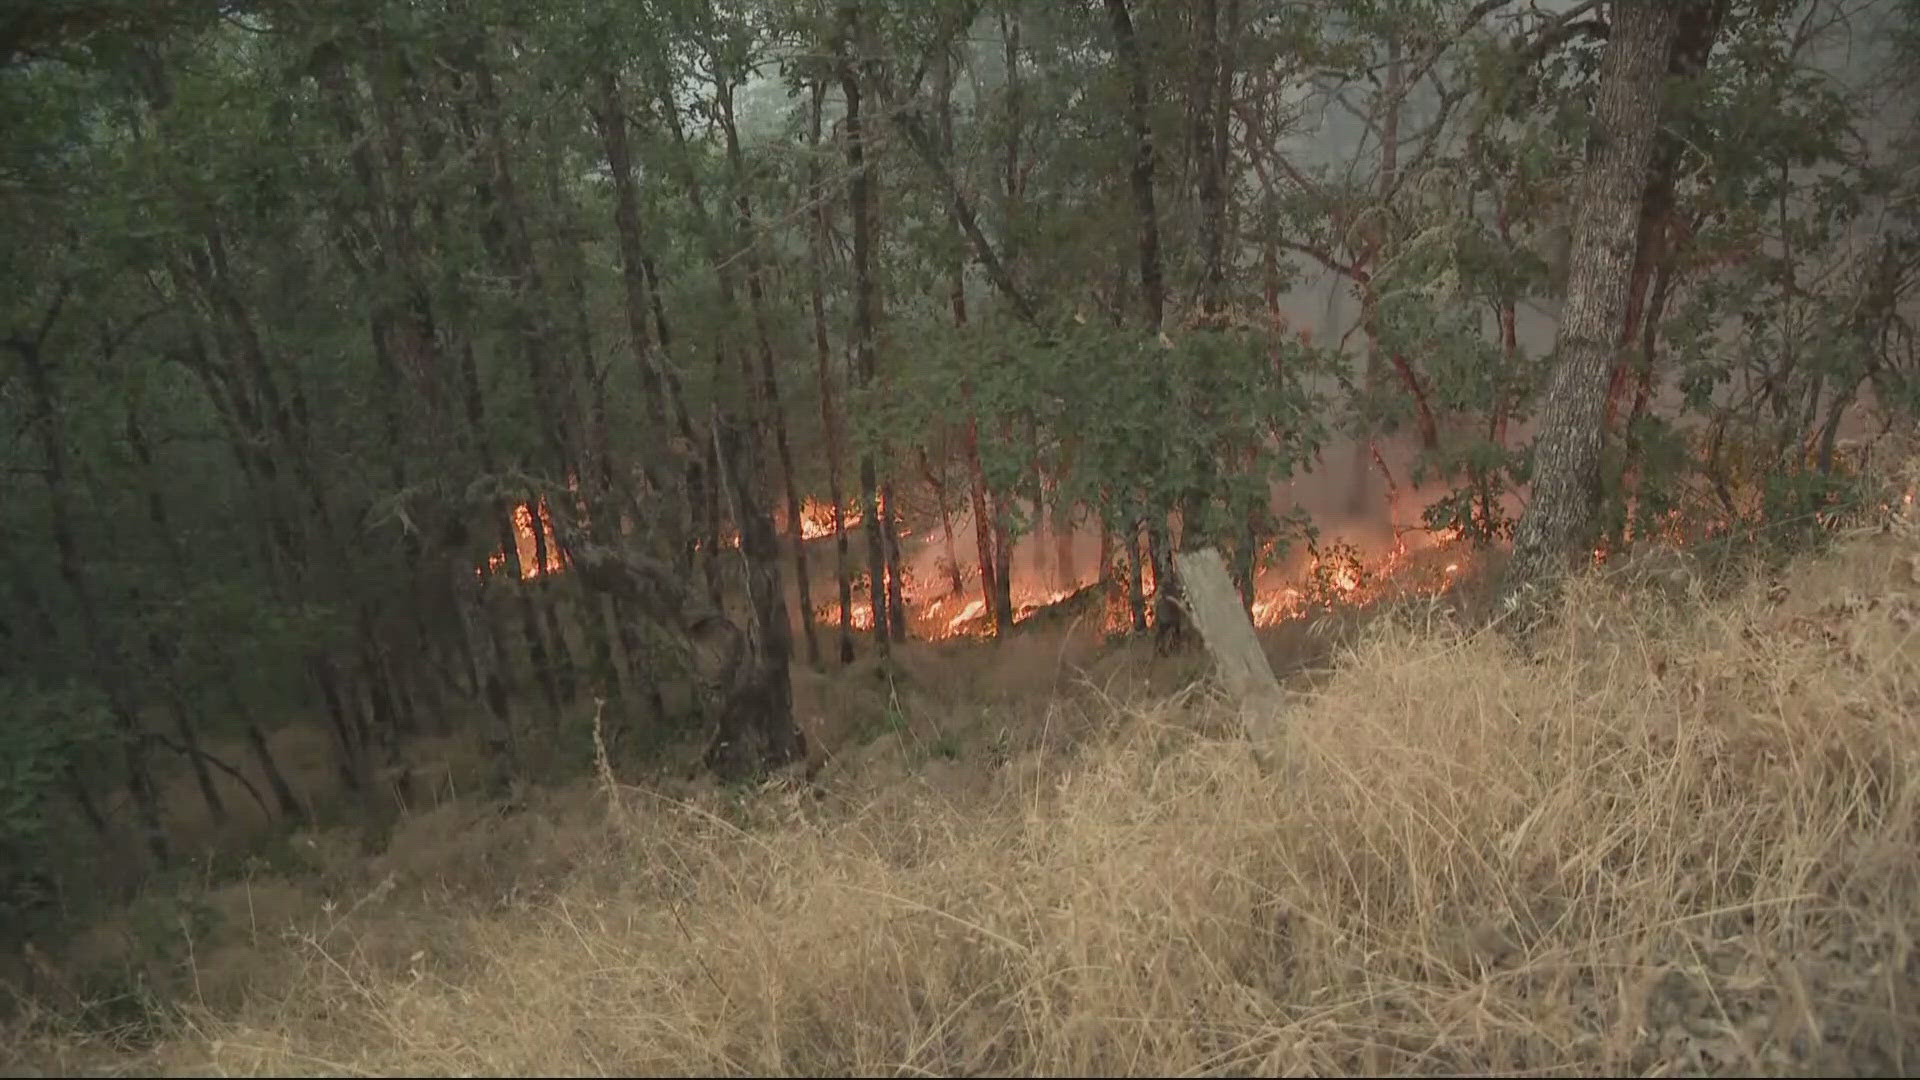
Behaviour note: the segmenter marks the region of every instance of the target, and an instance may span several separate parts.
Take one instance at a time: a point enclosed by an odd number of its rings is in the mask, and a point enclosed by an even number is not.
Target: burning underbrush
[[[518,813],[461,801],[402,821],[379,856],[342,851],[308,876],[261,873],[200,898],[166,974],[179,999],[146,1015],[150,1046],[135,1056],[47,1021],[14,1028],[0,1043],[46,1069],[140,1069],[185,1074],[1125,1074],[1250,1073],[1905,1074],[1920,1055],[1920,522],[1905,514],[1825,555],[1709,600],[1697,589],[1627,594],[1597,577],[1571,588],[1561,620],[1523,652],[1498,634],[1404,616],[1378,621],[1285,710],[1286,766],[1255,760],[1232,708],[1200,688],[1158,698],[1096,674],[1023,703],[951,700],[899,684],[888,708],[903,770],[838,769],[820,790],[775,785],[756,794],[587,786],[536,795]]]
[[[1298,557],[1259,575],[1248,611],[1257,626],[1270,627],[1332,609],[1364,608],[1381,601],[1441,595],[1463,580],[1486,555],[1450,531],[1409,530],[1385,544],[1362,545],[1339,538],[1311,546]],[[1126,633],[1132,625],[1125,566],[1114,566],[1104,581],[1094,580],[1091,572],[1067,586],[1058,585],[1059,575],[1017,574],[1011,592],[1012,621],[1016,626],[1043,615],[1079,620],[1105,634]],[[956,591],[945,576],[936,590],[911,573],[905,576],[904,599],[911,637],[920,640],[991,637],[994,627],[993,613],[978,584],[977,572],[968,566],[960,577],[964,587]],[[865,632],[874,624],[864,578],[860,577],[850,609],[851,625]],[[837,600],[815,605],[814,618],[819,625],[836,625],[840,617]],[[1142,593],[1149,608],[1156,585],[1150,562],[1142,565]]]

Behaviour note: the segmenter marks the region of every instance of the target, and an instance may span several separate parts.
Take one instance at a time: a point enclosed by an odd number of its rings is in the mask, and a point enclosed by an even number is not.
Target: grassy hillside
[[[143,962],[180,996],[129,1012],[41,1007],[0,1040],[7,1069],[369,1074],[1267,1073],[1500,1072],[1611,1074],[1900,1073],[1920,1062],[1920,520],[1907,516],[1849,537],[1833,551],[1708,599],[1695,582],[1636,592],[1593,578],[1571,593],[1562,623],[1523,654],[1496,632],[1465,632],[1438,616],[1378,620],[1289,706],[1290,765],[1265,767],[1248,751],[1230,707],[1202,688],[1156,689],[1139,656],[1092,657],[1064,636],[1005,652],[917,656],[894,688],[875,678],[806,695],[814,725],[864,726],[814,788],[792,782],[749,793],[602,782],[534,796],[513,812],[460,799],[405,819],[371,855],[331,833],[295,837],[293,855],[165,908]]]

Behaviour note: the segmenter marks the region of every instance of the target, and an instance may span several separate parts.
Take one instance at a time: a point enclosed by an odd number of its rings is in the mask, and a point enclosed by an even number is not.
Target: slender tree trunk
[[[999,583],[1000,561],[996,545],[997,533],[979,451],[978,422],[971,410],[971,395],[963,392],[963,406],[968,412],[964,432],[963,449],[969,473],[969,489],[970,507],[974,521],[981,587],[986,608],[993,613],[996,636],[1004,637],[1011,628],[1010,623],[1002,617],[1001,592]]]
[[[862,391],[872,387],[876,366],[877,289],[873,273],[873,235],[874,179],[867,162],[867,138],[862,111],[863,78],[845,53],[840,58],[840,76],[846,107],[844,126],[850,179],[849,198],[854,240],[855,316],[854,324],[855,378]],[[863,448],[858,461],[862,511],[866,520],[869,590],[873,640],[882,659],[890,655],[888,617],[886,524],[880,507],[876,463],[872,449]],[[842,8],[849,33],[857,36],[857,7]],[[843,40],[842,49],[852,47]]]
[[[148,637],[149,652],[162,676],[169,684],[170,705],[179,737],[188,754],[198,787],[212,819],[218,824],[225,824],[227,811],[208,770],[201,749],[198,720],[194,714],[187,688],[180,684],[178,648],[173,643],[150,631]],[[126,436],[144,483],[149,522],[168,553],[176,587],[185,585],[185,554],[169,527],[168,514],[151,451],[134,407],[129,405],[126,419]]]
[[[1145,327],[1150,334],[1159,332],[1163,319],[1164,289],[1159,250],[1158,226],[1154,190],[1155,155],[1149,118],[1150,94],[1146,67],[1135,34],[1126,0],[1104,0],[1115,41],[1115,48],[1127,75],[1129,92],[1129,118],[1133,129],[1134,151],[1130,179],[1134,208]]]
[[[575,663],[560,622],[549,576],[560,563],[559,554],[550,547],[548,540],[553,528],[545,499],[534,493],[526,504],[531,520],[537,569],[536,587],[547,595],[547,602],[541,605],[547,637],[553,648],[553,676],[559,701],[569,705],[577,700],[578,692]]]
[[[1002,502],[1016,498],[1012,490],[996,495],[988,510],[992,514],[995,563],[995,591],[993,602],[997,631],[1003,634],[1011,630],[1014,620],[1012,600],[1012,564],[1013,544]],[[1003,417],[1000,425],[1002,445],[1010,447],[1013,443],[1012,421]]]
[[[1224,0],[1227,10],[1223,18],[1220,0],[1203,0],[1197,22],[1201,39],[1197,66],[1201,85],[1196,130],[1199,135],[1198,199],[1200,210],[1203,280],[1201,294],[1202,311],[1210,323],[1218,323],[1226,303],[1225,255],[1228,199],[1226,173],[1230,151],[1228,132],[1238,0]]]
[[[984,609],[992,613],[996,636],[1005,637],[1011,624],[1001,617],[998,558],[994,526],[979,448],[978,425],[971,382],[963,381],[961,389],[965,426],[962,432],[962,454],[967,471],[970,509],[974,524],[977,561]],[[976,223],[971,221],[956,185],[950,184],[949,219],[956,231],[971,239],[989,274],[1017,309],[1031,313]],[[936,73],[940,147],[945,161],[952,161],[951,58],[943,51],[937,61]],[[948,267],[951,312],[956,329],[963,329],[968,322],[963,263],[956,252]]]
[[[4,344],[18,354],[24,367],[45,466],[43,475],[49,499],[50,522],[57,555],[58,572],[73,598],[85,643],[108,698],[109,708],[121,740],[130,791],[147,847],[157,865],[166,865],[171,858],[147,755],[147,738],[139,723],[136,705],[128,697],[130,687],[127,673],[100,623],[76,537],[68,485],[67,440],[63,416],[42,349],[67,296],[64,285],[43,319],[35,338],[9,338]]]
[[[1019,59],[1020,55],[1021,21],[1018,7],[1012,3],[1001,6],[998,13],[1005,69],[1005,137],[1003,166],[1004,201],[1002,254],[1009,265],[1015,263],[1019,247],[1019,232],[1022,215],[1022,196],[1021,157],[1024,97]]]
[[[677,409],[669,416],[664,354],[669,344],[663,312],[658,314],[658,351],[654,350],[647,322],[649,310],[659,302],[647,268],[650,264],[641,226],[637,186],[627,135],[627,121],[616,75],[609,68],[597,77],[597,106],[593,114],[608,165],[615,196],[614,216],[629,349],[641,384],[643,400],[654,436],[650,448],[664,456],[671,444],[667,432],[676,430],[684,447],[676,453],[684,475],[682,520],[670,525],[669,543],[691,564],[706,484],[703,456],[693,450],[697,443],[690,416]],[[656,490],[667,490],[668,485],[652,463],[655,453],[643,454],[643,469]]]
[[[70,762],[64,767],[64,775],[70,792],[96,836],[104,838],[109,835],[110,829],[106,818],[78,770],[77,766]]]
[[[1566,305],[1556,346],[1557,363],[1542,402],[1540,433],[1535,446],[1530,504],[1517,529],[1513,556],[1502,585],[1502,594],[1514,598],[1525,586],[1552,586],[1566,570],[1569,555],[1589,542],[1599,484],[1600,445],[1608,379],[1619,345],[1619,332],[1635,251],[1636,228],[1660,116],[1664,74],[1677,27],[1677,8],[1663,4],[1621,4],[1614,7],[1612,31],[1603,55],[1595,110],[1596,146],[1581,192]]]
[[[730,170],[736,190],[735,207],[746,258],[746,284],[758,351],[761,406],[773,434],[782,477],[800,608],[800,617],[809,665],[818,668],[822,661],[813,616],[812,589],[800,514],[801,499],[797,487],[784,407],[781,399],[765,309],[763,274],[745,166],[734,117],[732,84],[723,76],[717,80],[717,99]]]
[[[840,422],[834,403],[834,380],[831,369],[831,351],[825,311],[826,252],[828,239],[828,203],[825,196],[819,157],[823,106],[827,87],[823,80],[812,83],[808,138],[809,153],[807,174],[808,196],[813,207],[809,240],[809,297],[813,330],[835,544],[835,570],[839,609],[838,655],[843,666],[854,659],[848,541],[845,525],[845,499],[843,491]]]
[[[896,510],[893,484],[890,479],[882,484],[883,531],[888,547],[888,585],[887,594],[890,636],[896,643],[907,640],[907,621],[904,597],[904,574],[902,561],[898,515]]]
[[[469,437],[483,473],[496,475],[491,439],[486,430],[484,403],[472,341],[466,340],[461,351],[463,394]],[[517,587],[512,590],[531,671],[547,702],[550,718],[558,715],[559,699],[535,607],[527,591]],[[504,681],[513,668],[497,635],[489,635],[494,647],[494,670],[487,696],[490,708],[503,731],[504,746],[512,743],[513,722]],[[516,583],[524,580],[526,568],[522,565],[512,502],[503,500],[496,502],[491,515],[505,567]]]
[[[303,821],[306,817],[305,808],[300,802],[272,754],[266,737],[258,725],[250,720],[245,726],[244,730],[251,752],[265,777],[274,796],[276,805],[284,818],[294,821]]]
[[[918,450],[922,472],[935,497],[942,524],[944,560],[950,586],[949,595],[957,597],[964,592],[964,581],[959,567],[957,549],[952,522],[952,511],[948,486],[934,467],[930,456],[924,446]]]
[[[1156,158],[1149,115],[1150,91],[1146,66],[1135,33],[1126,0],[1105,0],[1116,51],[1127,74],[1129,89],[1129,115],[1134,135],[1134,158],[1130,174],[1141,279],[1144,327],[1149,335],[1159,334],[1164,317],[1165,291],[1161,265],[1154,181]],[[1164,513],[1157,525],[1149,521],[1149,539],[1152,544],[1155,582],[1155,625],[1170,632],[1160,637],[1164,647],[1177,635],[1179,616],[1174,596],[1177,586],[1164,551]],[[1159,512],[1149,508],[1150,517]]]
[[[1145,600],[1145,588],[1143,576],[1143,562],[1140,555],[1141,540],[1139,523],[1136,518],[1122,535],[1129,564],[1128,598],[1132,629],[1135,634],[1144,634],[1149,627]]]
[[[496,96],[490,67],[477,45],[471,57],[480,110],[487,129],[491,174],[481,187],[481,201],[486,217],[481,238],[508,280],[513,299],[507,310],[507,328],[519,342],[540,420],[540,431],[554,475],[562,481],[578,474],[574,418],[577,413],[571,368],[564,351],[553,347],[553,334],[543,314],[547,294],[528,231],[527,216],[511,164],[501,103]],[[552,717],[557,720],[560,705],[574,699],[571,651],[560,630],[550,594],[538,606],[547,627],[542,688],[549,696]],[[532,522],[538,573],[544,574],[545,527],[537,498],[527,506]]]
[[[1635,251],[1619,338],[1623,352],[1632,349],[1641,337],[1640,327],[1648,315],[1648,295],[1654,277],[1671,266],[1675,254],[1670,243],[1674,205],[1674,189],[1686,143],[1671,131],[1662,129],[1656,136],[1636,229]],[[1673,79],[1696,79],[1705,68],[1728,11],[1730,0],[1675,0],[1678,23],[1669,52],[1666,74]],[[1618,411],[1635,365],[1625,356],[1614,367],[1608,388],[1605,420],[1608,431],[1615,427]]]

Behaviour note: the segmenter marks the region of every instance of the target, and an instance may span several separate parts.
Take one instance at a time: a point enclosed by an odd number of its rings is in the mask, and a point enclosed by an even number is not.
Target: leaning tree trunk
[[[42,348],[67,296],[64,286],[32,339],[12,338],[6,342],[22,360],[44,460],[42,476],[47,490],[58,572],[72,595],[89,656],[108,696],[110,711],[121,739],[129,786],[148,849],[157,865],[169,863],[169,847],[160,814],[159,797],[149,768],[146,733],[142,729],[121,660],[100,620],[76,538],[67,468],[68,436],[64,430],[63,415]]]
[[[1612,30],[1601,64],[1594,149],[1582,188],[1575,228],[1567,301],[1556,345],[1557,361],[1541,408],[1541,430],[1535,446],[1530,501],[1516,532],[1514,552],[1500,589],[1504,598],[1513,599],[1530,586],[1551,587],[1566,572],[1569,555],[1587,544],[1593,525],[1609,374],[1618,350],[1620,326],[1635,255],[1636,230],[1660,114],[1663,79],[1678,20],[1675,5],[1624,3],[1614,5]]]

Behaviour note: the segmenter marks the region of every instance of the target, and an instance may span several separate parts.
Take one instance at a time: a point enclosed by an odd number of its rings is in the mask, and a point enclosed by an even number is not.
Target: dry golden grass
[[[467,1074],[1474,1073],[1687,1074],[1900,1073],[1920,1064],[1920,550],[1920,526],[1909,519],[1723,600],[1621,597],[1597,579],[1572,590],[1565,619],[1523,655],[1497,634],[1393,620],[1374,626],[1284,718],[1294,744],[1284,776],[1257,764],[1224,705],[1201,689],[1157,699],[1085,684],[1050,698],[1034,724],[1106,730],[1068,743],[1032,738],[996,756],[978,739],[960,757],[883,781],[850,771],[823,795],[788,786],[743,797],[581,789],[547,796],[514,818],[454,805],[418,816],[331,906],[282,915],[282,935],[251,929],[257,973],[244,995],[193,995],[154,1047],[114,1058],[122,1067],[171,1073]],[[99,1067],[98,1044],[29,1024],[13,1044],[45,1067]]]

